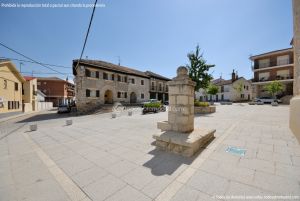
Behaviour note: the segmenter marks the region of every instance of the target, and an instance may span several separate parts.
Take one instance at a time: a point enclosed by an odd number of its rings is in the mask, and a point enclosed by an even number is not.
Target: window
[[[18,91],[18,83],[15,83],[15,91]]]
[[[128,83],[127,82],[127,77],[124,77],[124,82]]]
[[[166,92],[168,92],[168,85],[166,85]]]
[[[290,63],[289,60],[289,55],[285,55],[281,56],[278,56],[277,59],[277,64],[278,66],[282,65],[286,65]]]
[[[132,78],[131,81],[132,84],[135,84],[135,79]]]
[[[11,101],[8,101],[8,108],[10,111],[11,107]]]
[[[86,89],[86,97],[90,97],[90,90],[88,89]]]
[[[99,72],[97,70],[95,75],[97,79],[98,77],[99,79]]]
[[[87,69],[85,69],[85,76],[87,77],[91,77],[91,71]]]
[[[121,81],[121,76],[119,75],[117,75],[117,80],[120,81]]]
[[[270,76],[270,72],[262,72],[264,73],[259,73],[259,81],[264,81],[268,80]]]
[[[96,90],[96,97],[100,97],[100,91],[98,90]]]
[[[121,92],[118,92],[117,94],[117,98],[121,98]]]
[[[241,94],[241,98],[244,99],[244,94]]]
[[[124,97],[125,98],[127,98],[127,92],[125,92]]]
[[[246,86],[246,90],[249,90],[249,86]]]
[[[144,94],[142,93],[141,95],[141,99],[144,99]]]
[[[263,68],[271,66],[270,65],[270,59],[261,59],[263,60],[259,60],[259,68]]]
[[[103,79],[108,80],[108,74],[107,73],[103,73]]]
[[[141,80],[141,85],[144,85],[144,80]]]
[[[224,100],[224,94],[221,95],[221,100]]]
[[[114,74],[111,75],[111,80],[114,80]]]
[[[162,85],[163,84],[159,83],[159,91],[162,91]]]
[[[155,90],[155,86],[153,81],[151,84],[151,90]]]

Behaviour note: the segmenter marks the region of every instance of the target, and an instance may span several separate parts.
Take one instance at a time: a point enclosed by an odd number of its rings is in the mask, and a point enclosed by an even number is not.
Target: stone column
[[[190,132],[194,130],[194,90],[195,84],[188,76],[188,72],[187,68],[183,67],[179,67],[177,70],[177,76],[172,81],[168,82],[169,92],[169,102],[168,121],[171,126],[171,130],[185,133]]]
[[[300,1],[298,0],[293,0],[293,14],[294,34],[293,38],[294,56],[294,96],[290,103],[290,128],[300,143],[300,89]]]
[[[157,127],[162,131],[159,133],[152,136],[156,140],[155,144],[158,148],[185,156],[192,156],[200,149],[209,141],[213,138],[215,131],[214,129],[194,129],[194,91],[195,83],[189,77],[187,68],[183,67],[179,67],[177,70],[177,76],[168,82],[169,96],[168,121],[158,122]]]

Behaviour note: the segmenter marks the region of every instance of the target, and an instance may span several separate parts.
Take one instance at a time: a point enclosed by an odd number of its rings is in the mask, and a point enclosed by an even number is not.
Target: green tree
[[[212,75],[207,72],[212,68],[216,65],[211,65],[207,64],[205,58],[204,60],[203,54],[200,53],[200,49],[198,44],[196,47],[196,51],[194,52],[189,53],[187,56],[190,62],[190,64],[185,66],[188,68],[189,72],[189,76],[195,83],[196,81],[195,91],[197,91],[201,88],[206,89],[209,85],[209,84],[212,79]]]
[[[244,83],[243,82],[239,82],[236,86],[233,87],[234,89],[237,93],[237,99],[241,98],[241,95],[244,89]]]
[[[207,94],[214,95],[216,95],[219,91],[219,90],[218,86],[211,84],[210,84],[207,89]]]
[[[270,83],[265,86],[264,89],[267,90],[270,95],[274,98],[276,98],[276,95],[283,90],[283,84],[278,81],[274,81]]]

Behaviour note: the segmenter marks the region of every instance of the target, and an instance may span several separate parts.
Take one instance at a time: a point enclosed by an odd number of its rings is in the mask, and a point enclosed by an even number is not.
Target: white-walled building
[[[252,88],[251,81],[248,80],[242,77],[238,77],[234,71],[232,73],[232,78],[229,80],[225,80],[221,78],[213,80],[212,84],[217,86],[219,87],[219,91],[220,92],[215,95],[208,95],[204,89],[200,89],[196,94],[196,99],[202,101],[217,101],[215,102],[224,101],[230,101],[234,102],[241,101],[249,101],[253,99],[252,92]]]

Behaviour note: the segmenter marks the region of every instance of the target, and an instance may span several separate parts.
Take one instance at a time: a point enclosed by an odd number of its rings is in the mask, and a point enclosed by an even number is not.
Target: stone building
[[[171,80],[170,79],[152,72],[151,71],[147,71],[145,72],[150,78],[150,99],[157,99],[163,102],[168,101],[168,87],[167,82]]]
[[[168,100],[166,83],[169,79],[149,71],[145,72],[140,71],[130,68],[98,60],[80,60],[80,62],[77,66],[78,60],[73,60],[73,73],[75,77],[76,93],[76,103],[78,111],[85,112],[93,109],[105,104],[110,104],[117,102],[134,104],[147,101],[151,98],[156,98],[162,101]],[[151,88],[152,85],[156,88]],[[151,85],[149,84],[151,79]]]
[[[221,78],[213,80],[211,83],[219,87],[219,92],[215,95],[211,95],[207,94],[205,90],[201,89],[197,92],[196,93],[196,99],[200,100],[201,101],[230,101],[234,102],[239,101],[248,101],[253,99],[251,81],[246,79],[243,77],[238,77],[237,73],[233,70],[231,79],[227,80]],[[242,90],[237,90],[240,89]]]

